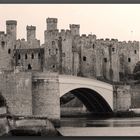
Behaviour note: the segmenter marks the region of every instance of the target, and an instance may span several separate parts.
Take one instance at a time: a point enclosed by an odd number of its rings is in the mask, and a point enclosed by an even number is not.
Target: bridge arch
[[[108,84],[104,82],[99,81],[95,79],[91,79],[78,77],[70,76],[61,76],[63,75],[59,76],[60,95],[60,97],[61,97],[67,93],[70,92],[75,95],[78,99],[80,99],[87,108],[89,111],[94,112],[112,112],[113,108],[113,89],[112,85]]]
[[[93,90],[86,88],[76,88],[78,89],[71,90],[70,93],[77,97],[86,107],[88,111],[96,113],[111,113],[112,111],[111,107],[109,105],[106,101],[100,94]]]

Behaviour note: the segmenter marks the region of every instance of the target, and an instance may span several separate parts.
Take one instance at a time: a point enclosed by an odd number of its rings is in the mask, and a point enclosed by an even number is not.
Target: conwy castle
[[[16,70],[23,71],[39,71],[39,72],[43,71],[58,72],[62,74],[79,76],[91,78],[96,78],[102,80],[106,80],[114,82],[118,82],[122,81],[129,80],[129,79],[133,73],[134,68],[136,64],[139,60],[139,42],[135,41],[131,42],[132,41],[124,42],[126,41],[121,42],[116,39],[97,39],[95,35],[89,34],[88,36],[84,34],[80,35],[80,25],[70,24],[70,30],[63,30],[63,28],[60,32],[57,28],[57,24],[58,20],[55,18],[47,18],[46,21],[47,26],[44,35],[45,37],[44,44],[40,44],[40,41],[36,37],[36,26],[27,26],[26,31],[27,29],[27,40],[23,39],[17,39],[17,21],[13,20],[6,20],[6,34],[2,30],[0,33],[0,68],[1,72],[4,71],[12,71]]]
[[[95,35],[80,35],[80,25],[70,24],[70,30],[63,30],[59,31],[57,28],[57,18],[47,18],[46,23],[47,27],[44,33],[45,40],[42,45],[36,37],[36,26],[27,26],[27,40],[23,39],[17,39],[17,21],[11,20],[6,21],[6,33],[2,31],[0,33],[0,110],[0,115],[4,112],[5,113],[14,115],[18,117],[22,116],[27,117],[38,117],[36,118],[46,117],[58,127],[60,126],[61,110],[60,105],[62,105],[61,107],[67,107],[66,100],[77,102],[77,98],[83,103],[89,112],[96,113],[101,113],[131,112],[131,110],[140,108],[140,93],[139,95],[140,88],[139,84],[135,84],[132,82],[130,85],[126,83],[134,79],[134,72],[139,63],[139,42],[137,41],[121,42],[116,39],[97,39]],[[76,95],[76,99],[70,95]],[[13,122],[14,129],[17,127]],[[1,107],[6,107],[3,111]],[[107,82],[111,82],[111,84],[105,83]],[[138,82],[140,81],[133,81]]]

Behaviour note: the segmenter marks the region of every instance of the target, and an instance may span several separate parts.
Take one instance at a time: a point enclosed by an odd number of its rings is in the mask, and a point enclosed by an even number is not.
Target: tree
[[[140,62],[139,60],[136,64],[136,65],[133,71],[134,79],[135,80],[140,80]]]

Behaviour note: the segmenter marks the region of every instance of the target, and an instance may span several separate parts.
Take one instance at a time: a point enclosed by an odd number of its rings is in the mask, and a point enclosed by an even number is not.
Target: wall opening
[[[53,70],[56,66],[57,65],[52,65]]]
[[[38,53],[38,59],[40,59],[40,53]]]
[[[1,44],[2,48],[6,47],[5,46],[5,41],[2,41]]]
[[[32,58],[33,59],[34,59],[34,55],[33,52],[31,56]]]
[[[12,53],[11,52],[11,49],[8,49],[8,54]]]
[[[93,50],[95,48],[95,44],[93,44]]]
[[[49,56],[51,53],[51,49],[49,49]]]
[[[86,56],[83,56],[83,61],[86,61]]]
[[[28,70],[31,70],[32,68],[32,67],[29,63],[28,65]]]
[[[21,59],[21,55],[19,53],[18,55],[18,59]]]
[[[1,95],[1,92],[0,95],[0,107],[2,107],[7,106],[5,98]]]
[[[128,58],[128,62],[131,62],[131,58]]]
[[[56,54],[58,54],[58,49],[56,49]]]
[[[25,59],[29,58],[28,57],[26,53],[25,55]]]
[[[137,54],[137,51],[135,49],[134,53]]]
[[[107,58],[104,58],[104,62],[106,63],[107,62]]]
[[[115,48],[112,48],[112,52],[116,51],[115,50]]]

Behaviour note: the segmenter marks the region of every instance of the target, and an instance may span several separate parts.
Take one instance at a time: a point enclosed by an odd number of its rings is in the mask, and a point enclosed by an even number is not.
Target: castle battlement
[[[96,35],[90,35],[92,34],[85,35],[87,34],[82,34],[79,39],[80,40],[79,43],[80,45],[80,42],[84,42],[89,43],[97,41],[96,40]]]
[[[17,25],[17,21],[15,20],[7,20],[6,23],[6,25]]]
[[[82,34],[81,37],[87,37],[87,35],[86,34]]]
[[[140,41],[128,41],[127,44],[135,45],[140,43],[138,42]]]
[[[28,48],[28,45],[27,40],[26,42],[24,38],[16,40],[16,49]]]
[[[57,23],[58,19],[56,18],[47,18],[46,21],[48,23]]]
[[[69,27],[72,28],[80,28],[80,25],[78,24],[70,24]]]
[[[36,26],[31,26],[33,25],[29,26],[27,25],[26,29],[29,30],[36,30]]]
[[[93,34],[88,34],[88,38],[91,39],[96,40],[96,35],[95,34],[91,35]]]
[[[135,45],[139,45],[139,41],[118,41],[118,43],[127,47],[131,47],[132,46],[133,47]]]
[[[105,41],[110,41],[110,38],[106,38]]]
[[[71,37],[72,36],[71,31],[72,30],[65,29],[67,30],[61,29],[60,33],[59,31],[59,36],[66,37]]]

